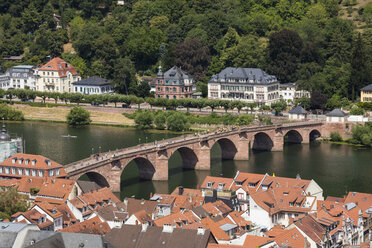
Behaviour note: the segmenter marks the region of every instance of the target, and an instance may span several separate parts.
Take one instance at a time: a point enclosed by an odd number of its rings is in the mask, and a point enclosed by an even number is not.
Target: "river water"
[[[323,189],[325,195],[342,196],[348,191],[354,191],[372,193],[372,149],[367,148],[315,142],[310,144],[285,145],[283,152],[251,152],[249,161],[220,161],[221,154],[220,147],[216,144],[211,151],[211,171],[204,171],[186,170],[182,168],[182,161],[180,155],[176,153],[169,160],[169,178],[168,182],[144,181],[139,179],[139,172],[134,162],[128,165],[122,175],[120,197],[133,196],[137,198],[148,198],[151,192],[166,193],[171,192],[179,185],[186,187],[195,188],[199,187],[206,175],[230,177],[234,177],[237,171],[257,173],[267,173],[285,177],[294,177],[298,174],[304,179],[314,179]],[[128,147],[147,142],[175,137],[181,134],[159,131],[142,131],[134,129],[105,126],[91,126],[83,128],[75,128],[69,127],[65,124],[40,122],[27,122],[23,123],[7,123],[9,133],[22,137],[25,141],[25,153],[44,155],[61,164],[65,164],[88,157],[93,153],[102,152],[124,147]],[[61,136],[69,134],[77,138],[65,138]]]

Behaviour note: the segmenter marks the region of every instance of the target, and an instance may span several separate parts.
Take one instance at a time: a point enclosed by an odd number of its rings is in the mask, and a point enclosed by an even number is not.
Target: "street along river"
[[[285,145],[283,152],[251,152],[249,161],[234,161],[230,160],[220,161],[221,153],[219,145],[215,145],[212,149],[211,167],[210,171],[183,170],[180,154],[176,153],[169,160],[169,180],[165,182],[149,181],[143,181],[139,179],[139,172],[135,163],[131,162],[123,172],[121,179],[121,198],[133,196],[137,198],[148,198],[151,192],[165,193],[173,191],[175,187],[181,185],[185,187],[197,188],[207,175],[233,177],[238,170],[244,172],[275,174],[277,176],[294,177],[298,174],[304,179],[314,179],[323,189],[325,195],[342,196],[348,191],[354,191],[372,193],[372,149],[359,147],[314,142],[310,144]],[[67,164],[87,157],[94,153],[106,151],[133,146],[142,143],[171,138],[181,134],[162,131],[142,131],[134,129],[106,126],[91,126],[83,128],[75,128],[69,127],[65,124],[41,122],[26,122],[22,123],[7,123],[8,132],[13,136],[17,135],[25,140],[25,153],[40,154],[62,164]]]

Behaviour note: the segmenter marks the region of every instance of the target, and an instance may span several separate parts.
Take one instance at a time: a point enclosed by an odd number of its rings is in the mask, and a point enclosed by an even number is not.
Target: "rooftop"
[[[227,67],[219,73],[212,76],[210,82],[218,82],[222,80],[229,80],[235,83],[236,82],[241,83],[268,84],[276,82],[278,82],[277,78],[275,76],[267,74],[266,72],[259,68],[243,68],[231,67]]]
[[[289,111],[288,113],[291,114],[296,114],[298,115],[303,114],[307,114],[307,112],[304,108],[300,106],[296,106],[296,107]]]
[[[111,81],[110,80],[98,77],[89,77],[73,83],[71,84],[76,85],[93,86],[98,86],[111,85]]]
[[[335,109],[333,110],[327,114],[326,115],[326,116],[333,117],[343,117],[348,116],[340,109]]]
[[[372,84],[368,85],[362,88],[361,90],[372,91]]]

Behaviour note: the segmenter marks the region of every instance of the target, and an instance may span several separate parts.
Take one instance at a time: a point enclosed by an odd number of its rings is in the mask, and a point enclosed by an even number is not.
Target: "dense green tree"
[[[269,64],[268,68],[269,72],[276,76],[281,82],[285,83],[292,82],[296,81],[296,71],[298,67],[300,60],[299,60],[303,44],[302,40],[296,31],[284,29],[278,32],[272,33],[269,38],[268,53],[269,51]]]
[[[129,89],[132,85],[136,83],[135,72],[135,68],[133,62],[127,57],[123,58],[121,58],[117,59],[114,66],[113,79],[114,84],[116,92],[128,95],[129,91]]]
[[[188,120],[185,115],[179,112],[173,112],[172,114],[167,117],[166,121],[167,125],[167,129],[173,131],[179,131],[188,130],[190,126]]]
[[[135,121],[137,128],[142,129],[150,129],[154,126],[152,126],[154,118],[151,112],[149,111],[143,111],[145,112],[140,112],[136,114]]]
[[[90,118],[90,114],[87,110],[80,106],[76,106],[72,108],[67,116],[67,124],[74,127],[79,127],[89,125],[91,121]]]
[[[313,109],[324,109],[325,105],[327,101],[327,97],[320,93],[321,92],[315,91],[311,93],[310,104],[310,108]]]
[[[271,104],[271,108],[274,112],[275,110],[275,115],[279,115],[279,113],[280,113],[287,108],[287,104],[284,100],[280,100],[282,101],[276,102]]]
[[[0,218],[4,220],[11,220],[11,216],[16,213],[19,212],[23,212],[27,211],[28,207],[27,198],[22,194],[18,194],[17,189],[14,187],[9,187],[8,189],[2,188],[0,191]]]

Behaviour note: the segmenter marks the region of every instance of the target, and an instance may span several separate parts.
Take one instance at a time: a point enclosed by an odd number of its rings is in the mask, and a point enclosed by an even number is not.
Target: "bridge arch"
[[[221,156],[222,160],[231,160],[235,158],[235,156],[238,151],[236,146],[234,142],[231,140],[227,138],[220,138],[222,139],[218,139],[212,146],[213,147],[217,142],[221,149]]]
[[[317,138],[321,137],[321,132],[317,129],[312,129],[314,130],[310,131],[309,136],[309,140],[310,142],[315,140]]]
[[[188,169],[194,169],[199,160],[193,149],[192,149],[188,147],[181,147],[172,152],[172,153],[169,158],[171,158],[174,153],[178,151],[179,155],[180,154],[182,161],[182,167]]]
[[[139,175],[141,179],[147,180],[151,180],[156,171],[154,166],[153,165],[147,158],[141,157],[136,157],[127,163],[127,165],[133,162],[135,163],[139,171]],[[127,166],[125,166],[124,171],[123,169],[122,174],[125,170]]]
[[[274,144],[273,141],[269,135],[263,132],[260,132],[254,135],[254,139],[252,147],[252,150],[256,150],[269,151],[273,148]]]
[[[284,142],[286,143],[299,144],[303,142],[303,138],[301,134],[296,130],[290,130],[285,134],[284,138]]]
[[[104,187],[109,187],[110,189],[110,185],[107,179],[101,174],[97,172],[91,171],[89,172],[87,172],[81,176],[80,177],[80,178],[86,176],[88,177],[90,181],[97,183],[99,186]]]

